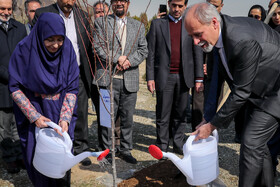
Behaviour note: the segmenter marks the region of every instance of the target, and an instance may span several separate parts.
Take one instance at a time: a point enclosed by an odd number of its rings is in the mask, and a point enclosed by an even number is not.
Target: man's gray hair
[[[212,4],[208,3],[200,3],[195,5],[197,6],[196,8],[193,15],[200,23],[205,25],[205,24],[209,25],[211,22],[213,17],[216,17],[219,23],[220,21],[221,23],[221,17],[217,10],[216,9]]]

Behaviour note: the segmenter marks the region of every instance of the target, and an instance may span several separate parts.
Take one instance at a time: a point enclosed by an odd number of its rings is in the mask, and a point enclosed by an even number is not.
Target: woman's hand
[[[62,129],[62,132],[65,132],[66,131],[67,133],[68,129],[68,122],[64,121],[60,121],[59,124],[59,125]],[[54,129],[58,134],[62,136],[62,133],[59,131],[57,130],[59,129]]]
[[[44,128],[49,126],[44,122],[48,122],[51,121],[51,120],[43,116],[41,116],[35,121],[35,125],[39,128]]]

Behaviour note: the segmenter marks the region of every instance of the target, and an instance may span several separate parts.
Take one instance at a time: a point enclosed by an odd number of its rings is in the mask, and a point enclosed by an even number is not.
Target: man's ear
[[[212,22],[214,29],[218,29],[219,27],[219,22],[216,17],[213,17],[212,20]]]

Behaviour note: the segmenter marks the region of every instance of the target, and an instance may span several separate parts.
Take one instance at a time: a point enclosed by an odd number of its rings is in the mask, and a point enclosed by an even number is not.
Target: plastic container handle
[[[58,125],[55,123],[51,121],[50,122],[46,122],[46,123],[48,126],[53,128],[54,129],[58,129],[58,132],[59,130],[62,134],[64,138],[65,142],[66,145],[70,145],[72,142],[67,132],[65,131],[66,132],[62,132],[62,128]]]
[[[188,139],[187,140],[187,151],[190,150],[191,146],[192,148],[192,143],[194,140],[196,136],[197,135],[190,135]]]
[[[187,148],[191,148],[192,147],[192,143],[194,140],[196,136],[197,135],[190,135],[188,139],[187,140]],[[215,129],[212,133],[215,138],[218,144],[218,139],[219,139],[218,135],[218,131]],[[207,139],[202,139],[202,142],[205,142],[206,140]]]
[[[212,133],[213,135],[216,139],[217,143],[219,142],[219,138],[217,129],[215,129]]]

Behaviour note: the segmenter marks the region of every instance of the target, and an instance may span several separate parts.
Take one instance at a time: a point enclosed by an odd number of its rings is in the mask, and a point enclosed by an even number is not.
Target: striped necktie
[[[2,27],[7,33],[8,29],[8,23],[6,22],[2,22],[1,27],[2,25]]]

